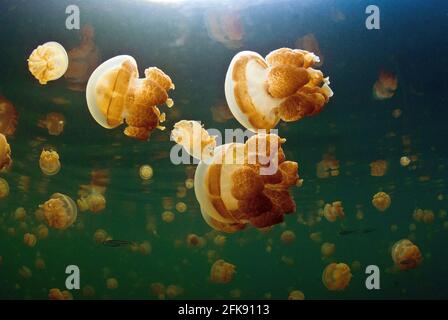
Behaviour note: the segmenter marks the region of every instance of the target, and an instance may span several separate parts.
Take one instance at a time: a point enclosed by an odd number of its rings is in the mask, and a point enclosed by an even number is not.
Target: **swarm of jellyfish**
[[[255,52],[245,51],[238,53],[232,60],[228,69],[225,81],[225,95],[231,111],[237,120],[245,127],[253,131],[257,131],[261,129],[273,129],[280,120],[290,122],[299,120],[307,116],[311,116],[320,112],[333,94],[329,86],[329,80],[323,76],[322,72],[312,68],[315,64],[319,62],[319,58],[314,54],[305,50],[282,48],[271,52],[264,58]]]
[[[141,140],[148,140],[150,135],[156,128],[165,129],[159,124],[165,120],[165,114],[160,112],[157,106],[166,103],[168,107],[172,107],[173,102],[168,95],[168,90],[175,89],[170,77],[161,70],[155,67],[145,69],[145,78],[139,79],[137,64],[132,56],[122,55],[110,59],[98,66],[90,77],[87,85],[86,96],[89,110],[96,122],[105,128],[111,129],[117,127],[125,121],[127,126],[124,131],[124,135]]]

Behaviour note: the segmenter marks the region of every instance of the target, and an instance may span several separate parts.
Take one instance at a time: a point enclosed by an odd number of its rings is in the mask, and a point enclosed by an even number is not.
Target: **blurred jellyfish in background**
[[[73,200],[69,197],[60,193],[56,193],[51,196],[51,198],[39,207],[43,209],[45,218],[49,226],[54,228],[63,230],[66,229],[70,226],[76,221],[77,215],[77,209],[76,205]]]
[[[305,296],[302,291],[298,290],[294,290],[289,293],[288,300],[304,300],[305,298]]]
[[[39,161],[39,165],[41,170],[45,175],[50,176],[57,174],[60,171],[61,165],[59,158],[59,154],[56,151],[52,150],[42,150]]]
[[[209,37],[213,40],[222,44],[229,49],[237,49],[243,46],[244,26],[240,13],[236,10],[224,9],[210,9],[205,12],[204,19],[206,29]]]
[[[229,263],[221,259],[218,259],[212,266],[210,273],[210,279],[213,283],[217,283],[224,284],[228,283],[232,280],[235,273],[235,265]]]
[[[34,247],[36,245],[37,241],[37,237],[33,234],[29,233],[25,233],[23,240],[24,244],[29,247]]]
[[[281,240],[283,244],[289,245],[293,243],[295,241],[296,237],[295,233],[293,231],[289,230],[285,230],[281,235]]]
[[[5,179],[1,178],[0,179],[0,199],[2,198],[6,198],[9,194],[10,189],[9,186],[8,182]]]
[[[391,204],[391,199],[389,195],[387,193],[383,192],[379,192],[374,195],[372,200],[372,204],[378,211],[383,212],[389,208]]]
[[[349,284],[352,277],[351,273],[350,268],[347,264],[343,263],[331,263],[324,269],[322,277],[322,281],[326,288],[331,291],[340,291],[345,289]]]
[[[323,210],[323,213],[325,217],[329,222],[333,222],[337,219],[343,219],[345,216],[344,210],[341,201],[336,201],[331,204],[326,204]]]
[[[45,85],[49,81],[58,79],[64,75],[68,67],[68,56],[63,46],[56,42],[49,42],[38,46],[31,54],[28,60],[28,67],[33,76],[38,80],[40,84]]]
[[[233,115],[230,110],[227,104],[224,102],[225,103],[218,104],[211,107],[212,117],[214,121],[219,123],[223,123],[233,118]]]
[[[383,160],[377,160],[370,163],[371,175],[372,176],[376,176],[378,177],[383,176],[385,175],[387,171],[388,165],[387,161]]]
[[[70,292],[66,290],[62,291],[60,289],[56,288],[51,288],[48,295],[49,300],[73,300],[73,297]]]
[[[392,247],[391,252],[392,258],[396,266],[401,270],[415,269],[422,261],[422,256],[419,248],[408,239],[403,239],[396,242]]]
[[[49,134],[52,135],[57,136],[61,134],[63,132],[65,123],[65,118],[62,114],[54,112],[53,112],[46,114],[45,118],[38,121],[38,126],[41,128],[47,129]]]
[[[373,95],[374,99],[380,100],[389,99],[394,95],[398,85],[397,77],[394,74],[381,70],[378,79],[373,86]]]
[[[142,165],[139,169],[139,174],[141,179],[144,180],[148,180],[152,178],[153,174],[153,168],[149,165]]]
[[[334,254],[336,247],[334,243],[324,242],[321,246],[321,253],[324,258],[328,258],[332,256]]]
[[[117,279],[115,278],[108,278],[106,281],[106,285],[107,289],[112,290],[114,290],[118,288],[119,284]]]
[[[70,90],[83,92],[85,91],[87,82],[91,73],[93,72],[100,62],[100,52],[94,41],[94,28],[90,25],[84,25],[81,30],[81,41],[79,45],[68,52],[69,64],[68,68],[64,76],[66,79]]]
[[[4,97],[0,96],[0,132],[6,136],[10,136],[14,134],[17,126],[18,118],[18,113],[12,103]]]
[[[302,37],[297,39],[295,43],[295,48],[298,49],[302,49],[315,54],[319,58],[319,62],[316,63],[315,66],[322,66],[324,62],[324,56],[321,52],[319,46],[319,44],[314,34],[312,33],[308,33]]]

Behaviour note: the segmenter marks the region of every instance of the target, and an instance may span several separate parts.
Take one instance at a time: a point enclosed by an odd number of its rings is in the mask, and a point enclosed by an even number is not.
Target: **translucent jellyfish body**
[[[81,43],[76,47],[72,49],[68,52],[69,61],[70,61],[67,71],[64,76],[67,81],[69,89],[75,91],[85,91],[87,82],[90,75],[99,64],[100,60],[100,53],[98,48],[94,42],[94,31],[93,27],[89,25],[84,25],[81,30]]]
[[[68,57],[67,53],[62,45],[56,42],[49,42],[38,46],[31,54],[28,60],[28,67],[33,76],[43,85],[50,81],[58,79],[64,75],[68,67]]]
[[[324,269],[322,277],[322,281],[326,288],[331,291],[339,291],[343,290],[348,286],[352,276],[350,269],[348,265],[344,263],[331,263]]]
[[[408,239],[403,239],[396,242],[393,246],[391,250],[391,255],[393,260],[395,264],[400,270],[414,269],[421,263],[422,259],[421,253],[419,248]]]
[[[40,168],[43,173],[48,176],[51,176],[56,174],[60,171],[61,165],[59,158],[59,156],[57,152],[53,150],[43,150],[40,156],[39,163]]]
[[[229,263],[221,259],[219,260],[218,260],[212,265],[210,273],[210,280],[214,283],[219,283],[224,284],[228,283],[232,280],[235,273],[235,265]]]
[[[10,145],[8,143],[6,137],[2,134],[0,132],[0,172],[9,170],[12,164],[11,153]]]
[[[394,74],[381,70],[379,74],[378,79],[373,86],[373,97],[378,100],[382,100],[391,98],[394,94],[397,88],[398,84],[397,78]]]
[[[178,144],[182,145],[190,155],[197,159],[207,159],[212,157],[216,146],[216,141],[214,136],[210,136],[198,121],[181,120],[174,125],[174,128],[171,133],[171,138]]]
[[[53,112],[46,114],[45,119],[43,119],[38,121],[38,126],[42,128],[47,129],[49,134],[52,135],[57,136],[61,134],[63,132],[65,124],[65,118],[62,114],[54,112]]]
[[[157,106],[164,103],[171,107],[173,102],[168,96],[168,91],[175,88],[169,76],[154,66],[145,70],[145,78],[140,80],[136,61],[131,56],[121,55],[110,59],[98,66],[90,77],[87,86],[86,97],[89,110],[96,122],[105,128],[112,129],[126,122],[127,126],[124,132],[127,136],[141,140],[147,140],[155,128],[164,129],[159,124],[165,120],[165,114],[161,114]]]
[[[18,118],[18,114],[16,110],[11,102],[5,98],[0,96],[0,133],[5,134],[3,135],[9,136],[14,134],[16,129]]]
[[[148,180],[152,178],[153,174],[153,168],[149,165],[142,165],[139,169],[139,174],[141,179],[144,180]]]
[[[76,205],[73,200],[69,197],[60,193],[56,193],[51,196],[51,198],[39,207],[43,209],[46,221],[50,227],[63,230],[68,228],[70,226],[76,221],[77,215],[77,209]]]
[[[8,182],[5,179],[1,178],[0,179],[0,199],[2,198],[6,198],[9,194],[10,189],[9,186]]]
[[[329,222],[333,222],[337,220],[338,218],[342,220],[345,216],[344,210],[341,201],[336,201],[331,204],[326,204],[323,210],[323,213],[325,217]]]
[[[237,54],[232,60],[226,75],[225,84],[225,93],[227,102],[231,111],[237,120],[245,127],[255,132],[260,129],[273,129],[280,120],[287,121],[297,121],[306,116],[311,116],[320,112],[333,94],[329,86],[329,78],[324,78],[322,72],[311,67],[319,61],[319,57],[305,50],[282,48],[268,54],[265,59],[256,52],[244,51]]]
[[[288,300],[304,300],[305,298],[305,296],[302,291],[298,290],[294,290],[289,293]]]
[[[315,66],[322,66],[324,61],[324,57],[320,50],[318,41],[313,33],[308,33],[302,37],[297,39],[295,43],[295,47],[299,49],[303,49],[309,52],[311,52],[319,57],[319,62],[316,63]]]
[[[241,47],[244,34],[244,26],[240,15],[238,11],[232,10],[220,10],[212,9],[207,11],[204,17],[206,29],[208,34],[210,38],[216,41],[221,43],[230,49],[236,49]]]
[[[79,199],[77,199],[77,204],[79,208],[82,212],[89,210],[94,213],[100,212],[104,210],[106,206],[106,199],[104,195],[106,188],[102,186],[100,186],[93,184],[86,185],[81,185],[79,192],[78,190]]]
[[[376,176],[378,177],[383,176],[385,175],[387,171],[388,165],[387,161],[383,160],[377,160],[370,163],[371,172],[371,176]]]
[[[391,199],[389,195],[387,193],[383,192],[379,192],[374,195],[372,200],[372,204],[378,211],[383,212],[389,208],[391,204]]]
[[[288,189],[297,183],[298,175],[298,163],[290,161],[286,161],[281,146],[285,140],[275,135],[257,135],[250,138],[245,144],[239,143],[232,143],[219,146],[214,150],[214,157],[206,161],[200,161],[196,171],[194,185],[196,197],[200,205],[202,215],[205,221],[212,227],[220,231],[231,233],[243,229],[248,223],[260,229],[283,222],[284,214],[295,212],[295,204]],[[270,159],[271,164],[276,162],[276,166],[270,166],[271,173],[266,174],[266,158]],[[262,150],[260,145],[268,146],[277,145],[269,150]]]

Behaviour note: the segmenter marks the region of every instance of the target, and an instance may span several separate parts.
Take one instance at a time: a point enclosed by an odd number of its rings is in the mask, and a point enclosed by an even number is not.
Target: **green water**
[[[414,1],[378,2],[381,12],[381,30],[367,30],[364,25],[366,4],[362,1],[267,1],[237,6],[244,30],[240,48],[232,49],[210,37],[204,21],[209,9],[228,10],[228,6],[209,3],[170,5],[140,1],[3,1],[0,5],[0,94],[12,102],[19,113],[17,131],[8,138],[14,163],[11,171],[0,175],[10,183],[10,196],[0,200],[0,299],[46,299],[50,288],[65,289],[66,265],[77,264],[81,273],[81,289],[88,285],[95,288],[94,297],[85,297],[81,290],[70,291],[75,299],[158,299],[150,290],[151,282],[182,287],[184,292],[175,298],[200,299],[233,298],[232,291],[239,289],[241,298],[286,299],[291,290],[301,290],[307,299],[384,299],[447,298],[447,230],[439,213],[446,208],[446,168],[448,156],[446,145],[446,112],[448,85],[444,72],[448,67],[446,29],[448,22],[446,4],[430,1],[424,4]],[[279,134],[287,139],[284,148],[287,159],[298,162],[303,187],[291,189],[297,205],[296,213],[286,216],[285,222],[266,233],[251,228],[229,235],[223,248],[212,242],[216,233],[203,220],[192,188],[183,199],[176,196],[194,166],[172,165],[168,154],[174,143],[169,140],[169,132],[174,123],[182,119],[200,120],[208,129],[242,128],[234,118],[220,124],[212,119],[211,107],[225,103],[224,78],[230,60],[240,50],[252,50],[264,55],[279,47],[293,47],[296,39],[313,32],[326,59],[320,69],[330,77],[334,96],[322,112],[316,116],[279,126]],[[161,108],[167,113],[166,130],[154,132],[148,143],[125,137],[121,128],[106,130],[95,122],[88,111],[84,93],[68,90],[64,78],[41,87],[28,71],[26,60],[36,46],[51,40],[60,42],[67,50],[79,45],[79,32],[65,29],[65,8],[70,4],[79,4],[82,25],[89,24],[95,29],[95,41],[103,61],[120,54],[128,54],[136,58],[141,74],[146,67],[157,66],[169,75],[177,87],[170,95],[176,103],[173,109]],[[90,171],[108,169],[110,181],[105,194],[107,208],[98,214],[79,212],[74,226],[64,231],[50,229],[49,236],[31,249],[23,244],[23,234],[34,230],[38,224],[34,211],[56,191],[76,199],[79,186],[90,182]],[[390,256],[390,245],[403,238],[409,238],[418,245],[424,258],[419,268],[404,272],[389,272],[393,262]],[[326,289],[321,280],[322,270],[332,261],[348,263],[360,261],[361,270],[352,270],[353,277],[347,289],[336,293]],[[122,248],[110,248],[94,242],[93,233],[101,227],[116,239],[151,243],[151,253],[147,256]],[[297,222],[299,217],[316,217],[320,199],[326,203],[341,200],[347,218],[331,223],[323,219],[312,226]],[[213,284],[209,279],[211,264],[206,254],[211,250],[217,251],[215,255],[235,265],[237,272],[229,284]],[[379,101],[372,98],[372,87],[381,69],[392,71],[398,78],[398,89],[390,100]],[[39,169],[39,154],[45,146],[55,147],[61,157],[62,169],[57,175],[46,178]],[[51,111],[65,115],[66,124],[62,135],[52,136],[36,123]],[[316,165],[329,150],[340,163],[339,176],[321,179],[316,176]],[[173,223],[165,223],[161,217],[164,197],[183,202],[189,207],[185,213],[176,213]],[[365,289],[365,266],[378,265],[381,271],[381,290]],[[313,232],[321,232],[322,240],[337,245],[333,258],[322,260],[319,244],[309,238]],[[386,191],[392,198],[391,208],[380,214],[371,204],[372,196],[379,191]],[[412,214],[416,207],[433,210],[436,218],[432,224],[413,221]],[[388,171],[383,177],[371,177],[369,163],[379,159],[388,161]],[[189,248],[184,239],[192,233],[205,237],[207,242],[203,248]],[[26,227],[21,228],[11,215],[19,206],[27,210]],[[139,178],[139,166],[149,163],[155,171],[148,183]],[[342,229],[375,228],[372,233],[341,236],[338,232]],[[279,238],[284,230],[294,230],[297,239],[288,247]],[[418,157],[408,168],[400,166],[399,159],[404,155]],[[115,277],[120,285],[115,291],[106,288],[106,278]],[[23,176],[29,177],[31,183],[26,191],[18,187]],[[27,280],[18,274],[23,265],[33,272]],[[146,223],[155,219],[157,232],[147,232]],[[37,256],[45,259],[46,269],[35,268]],[[359,204],[365,214],[362,220],[355,218]],[[53,101],[57,97],[66,99],[69,104],[59,105]],[[391,117],[394,109],[402,110],[401,118]],[[346,18],[340,21],[334,18],[335,9]],[[294,259],[294,265],[283,263],[282,257]],[[409,137],[411,145],[403,146],[402,136]],[[17,228],[15,237],[8,234],[8,228]],[[421,181],[421,176],[430,176],[430,181]],[[265,250],[272,241],[272,252]],[[409,231],[414,222],[417,230]]]

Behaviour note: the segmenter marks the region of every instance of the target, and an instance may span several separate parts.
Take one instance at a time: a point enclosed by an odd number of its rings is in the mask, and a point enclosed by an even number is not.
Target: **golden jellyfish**
[[[103,229],[99,229],[95,231],[94,236],[94,241],[98,244],[100,244],[104,242],[108,237],[108,236],[107,232]]]
[[[1,132],[0,135],[0,172],[8,171],[12,165],[11,152],[10,146],[7,141],[6,137]]]
[[[26,218],[26,210],[22,207],[18,207],[14,212],[14,219],[18,221],[24,222]]]
[[[17,126],[18,114],[12,103],[4,97],[0,96],[0,133],[1,133],[7,136],[10,136],[14,134]]]
[[[106,200],[104,196],[102,194],[98,193],[89,195],[87,198],[88,207],[91,212],[96,213],[100,212],[104,210],[106,206]]]
[[[170,211],[164,211],[162,214],[162,220],[167,223],[170,223],[174,221],[175,217],[174,213]]]
[[[165,286],[163,283],[157,282],[155,283],[151,283],[150,286],[151,293],[156,296],[160,299],[164,299],[165,297]]]
[[[142,165],[139,169],[139,174],[141,179],[144,180],[148,180],[152,178],[153,174],[153,168],[149,165]]]
[[[195,121],[187,120],[181,120],[175,124],[173,129],[171,133],[172,140],[178,144],[183,146],[188,153],[195,158],[200,160],[204,159],[208,159],[212,157],[216,146],[216,136],[210,136],[206,130],[202,126],[199,122]]]
[[[194,186],[194,180],[190,178],[189,178],[185,180],[185,187],[188,189],[192,189]]]
[[[280,223],[284,220],[284,215],[295,211],[295,203],[289,190],[298,181],[298,163],[285,160],[285,156],[281,145],[286,141],[274,134],[258,134],[251,137],[244,143],[231,143],[219,146],[214,149],[213,157],[201,160],[196,170],[194,184],[196,198],[199,202],[202,215],[207,224],[219,231],[230,233],[244,229],[248,223],[257,228],[264,228]]]
[[[397,77],[392,73],[381,70],[378,79],[375,83],[373,87],[373,97],[378,100],[390,99],[394,95],[398,85]]]
[[[211,107],[211,109],[213,121],[220,123],[223,123],[233,118],[233,116],[227,104],[220,104],[215,106]]]
[[[49,300],[73,300],[73,297],[69,291],[65,290],[61,291],[60,289],[56,288],[51,288],[48,295]]]
[[[45,175],[50,176],[57,174],[60,171],[61,165],[59,158],[59,154],[56,151],[52,150],[42,150],[39,161],[39,165],[41,170]]]
[[[391,204],[391,199],[389,195],[387,193],[383,192],[379,192],[374,195],[372,200],[372,204],[378,211],[383,212],[389,208]]]
[[[21,277],[25,279],[28,279],[32,277],[32,271],[26,266],[21,266],[18,272]]]
[[[95,296],[95,291],[94,287],[90,285],[87,285],[83,287],[82,291],[82,295],[85,297],[90,298],[94,296]]]
[[[67,81],[69,90],[84,92],[85,90],[87,82],[90,75],[98,65],[100,62],[100,53],[98,48],[94,42],[94,30],[92,26],[88,25],[84,25],[81,29],[81,41],[79,45],[68,52],[69,64],[68,68],[64,76]]]
[[[326,204],[324,208],[324,215],[326,219],[330,222],[333,222],[337,220],[335,219],[343,219],[345,216],[344,210],[342,206],[342,202],[340,201],[336,201],[331,204]]]
[[[378,160],[371,163],[370,164],[371,172],[371,176],[375,176],[379,177],[380,176],[384,176],[387,170],[388,165],[386,160]]]
[[[419,248],[408,239],[403,239],[396,242],[392,247],[391,252],[392,258],[396,266],[401,270],[415,269],[422,261],[422,256]]]
[[[40,84],[45,85],[49,81],[56,80],[63,76],[67,69],[69,61],[67,53],[62,45],[56,42],[48,42],[35,48],[29,57],[28,62],[28,67],[33,76],[38,80]]]
[[[150,254],[152,249],[151,244],[147,241],[145,241],[139,245],[139,251],[142,255],[146,255]]]
[[[73,200],[69,197],[63,194],[59,193],[55,193],[50,197],[51,198],[39,207],[43,209],[46,221],[50,227],[63,230],[68,228],[70,226],[76,221],[77,215],[77,209],[76,205]]]
[[[8,182],[5,179],[1,178],[0,179],[0,199],[5,198],[9,195],[9,192],[10,190]]]
[[[187,205],[183,202],[178,202],[175,207],[178,212],[181,213],[185,213],[187,209]]]
[[[316,176],[319,178],[323,178],[334,177],[339,175],[339,160],[335,159],[332,157],[326,156],[324,159],[316,164]]]
[[[36,231],[38,239],[44,239],[48,237],[49,231],[47,227],[45,225],[41,224],[37,227]]]
[[[115,278],[108,278],[106,281],[106,285],[107,289],[112,290],[113,290],[117,289],[119,284],[118,283],[117,279]]]
[[[314,34],[312,33],[308,33],[302,37],[297,39],[295,43],[295,47],[298,49],[302,49],[312,53],[316,55],[319,59],[319,60],[320,61],[316,62],[315,66],[322,66],[324,62],[324,57],[320,50],[319,44]]]
[[[280,237],[283,244],[289,245],[293,243],[294,242],[296,237],[294,232],[290,230],[285,230],[287,231],[282,232],[281,237]]]
[[[326,288],[331,291],[340,291],[345,289],[349,284],[352,277],[350,268],[347,264],[343,263],[331,263],[324,269],[322,277],[322,281]]]
[[[314,232],[312,233],[311,233],[309,237],[310,237],[310,238],[313,242],[318,243],[322,242],[321,232]]]
[[[404,167],[407,167],[411,162],[411,160],[406,156],[404,156],[400,158],[400,165]]]
[[[93,184],[86,185],[81,185],[78,194],[81,197],[77,200],[77,204],[81,212],[89,210],[94,213],[98,213],[104,210],[106,206],[106,199],[104,196],[104,192],[106,191],[106,187]]]
[[[200,245],[201,240],[199,236],[195,234],[189,234],[187,237],[186,241],[188,246],[191,247],[196,247]]]
[[[46,115],[44,119],[38,121],[38,126],[41,128],[47,129],[49,134],[54,136],[58,136],[59,135],[63,132],[65,124],[65,118],[62,114],[54,112],[51,112]]]
[[[33,246],[34,248],[37,242],[37,239],[35,235],[30,233],[25,233],[23,240],[25,245],[32,248]]]
[[[224,284],[229,283],[233,278],[236,271],[235,270],[235,265],[229,263],[221,259],[219,259],[212,265],[210,275],[210,279],[213,283],[217,283]]]
[[[225,244],[227,239],[226,236],[222,235],[216,235],[216,237],[214,239],[214,244],[218,246],[223,247]]]
[[[167,297],[171,299],[183,294],[184,290],[184,289],[178,286],[174,285],[168,285],[166,288],[165,292]]]
[[[210,9],[205,14],[204,19],[207,32],[210,38],[222,44],[229,49],[236,49],[241,47],[244,34],[244,26],[239,12],[235,10],[226,10]]]
[[[96,122],[105,128],[112,129],[126,122],[127,126],[123,133],[127,136],[141,140],[148,140],[151,132],[157,128],[165,129],[159,125],[165,120],[165,113],[161,114],[157,106],[166,102],[168,107],[172,107],[173,102],[168,96],[168,91],[175,88],[171,78],[161,70],[155,67],[146,68],[144,79],[139,79],[137,64],[132,56],[122,55],[110,59],[100,65],[90,76],[87,86],[86,95],[89,111]]]
[[[231,61],[225,80],[225,96],[230,109],[237,120],[245,127],[255,132],[261,129],[273,129],[280,120],[288,122],[297,121],[307,116],[311,116],[320,112],[333,94],[329,86],[329,78],[324,78],[322,72],[311,67],[320,60],[317,56],[310,52],[304,50],[281,48],[268,54],[265,59],[256,52],[244,51],[237,54]]]
[[[302,291],[298,290],[294,290],[289,293],[288,300],[304,300],[305,298],[305,297]]]
[[[324,242],[321,246],[321,253],[323,257],[328,258],[332,256],[334,254],[336,247],[334,243]]]

